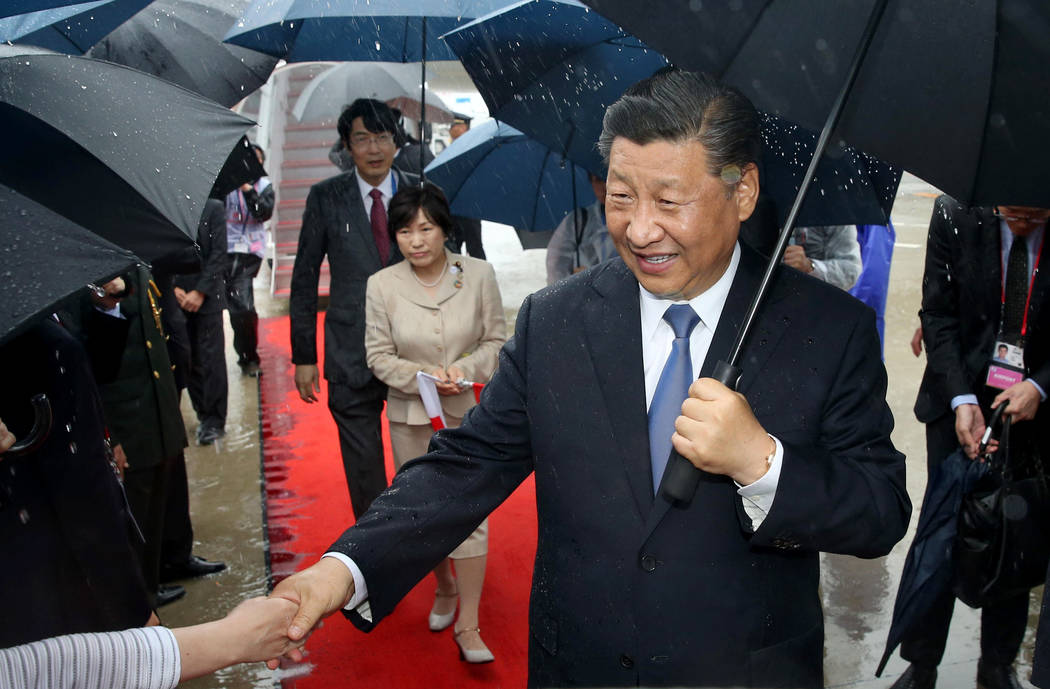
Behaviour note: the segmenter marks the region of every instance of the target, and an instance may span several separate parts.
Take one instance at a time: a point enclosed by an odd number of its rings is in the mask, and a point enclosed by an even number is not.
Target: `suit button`
[[[435,328],[434,331],[435,334],[440,334],[440,330],[439,328]]]
[[[643,569],[647,572],[653,572],[657,567],[657,562],[655,557],[651,555],[646,555],[641,558],[641,565]]]
[[[153,373],[155,378],[159,380],[160,376],[159,372],[155,371]]]
[[[152,349],[152,342],[148,340],[146,342],[147,349]]]
[[[626,669],[630,669],[634,667],[634,662],[632,658],[625,654],[620,655],[620,663],[622,667]]]

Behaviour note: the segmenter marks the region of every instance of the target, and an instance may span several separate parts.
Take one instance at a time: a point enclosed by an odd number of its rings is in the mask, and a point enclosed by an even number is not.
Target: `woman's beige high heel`
[[[452,625],[454,621],[456,613],[456,606],[454,605],[451,612],[444,614],[435,613],[432,608],[428,618],[429,629],[436,632],[446,629]],[[435,594],[435,606],[438,600],[445,599],[458,599],[458,592],[450,594],[442,593],[438,590]]]
[[[459,649],[461,660],[470,663],[480,664],[494,661],[494,656],[484,643],[482,642],[483,649],[466,649],[460,642],[459,637],[463,634],[470,632],[474,632],[478,633],[480,641],[480,628],[476,627],[471,627],[455,631],[453,637]]]

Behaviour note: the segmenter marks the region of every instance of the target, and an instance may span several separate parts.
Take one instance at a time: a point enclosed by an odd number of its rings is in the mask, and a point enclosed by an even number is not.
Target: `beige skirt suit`
[[[419,394],[416,376],[417,371],[456,365],[471,382],[487,382],[495,370],[499,351],[507,338],[503,306],[493,267],[485,261],[446,251],[447,269],[438,285],[436,296],[432,297],[416,278],[408,261],[402,261],[377,272],[368,279],[366,294],[366,325],[365,340],[368,365],[376,376],[388,386],[387,409],[395,467],[426,453],[433,430]],[[458,395],[440,397],[447,427],[458,427],[464,414],[476,403],[473,391],[468,389]],[[476,557],[487,553],[487,520],[449,556],[455,559]]]

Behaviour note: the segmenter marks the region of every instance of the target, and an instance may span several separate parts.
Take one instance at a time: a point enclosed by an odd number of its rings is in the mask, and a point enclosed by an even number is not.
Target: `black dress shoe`
[[[185,587],[179,585],[163,584],[158,587],[156,598],[157,600],[157,608],[161,607],[173,602],[183,597],[186,593]]]
[[[905,671],[890,687],[890,689],[934,689],[936,683],[937,673],[936,667],[913,664],[911,664]]]
[[[223,571],[228,567],[224,562],[216,561],[210,561],[192,554],[185,562],[176,564],[165,564],[161,566],[160,576],[162,581],[166,582],[203,576]]]
[[[224,429],[216,428],[210,428],[202,427],[198,429],[197,438],[198,444],[204,446],[213,444],[217,440],[224,437],[225,433]]]
[[[986,663],[982,660],[978,662],[977,679],[977,689],[1022,689],[1022,685],[1016,677],[1012,664],[998,664]]]

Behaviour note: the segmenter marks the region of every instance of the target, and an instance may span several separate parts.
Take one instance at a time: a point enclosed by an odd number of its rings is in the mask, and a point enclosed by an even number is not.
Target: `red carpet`
[[[433,633],[425,626],[434,591],[433,577],[428,577],[403,600],[394,613],[369,634],[362,633],[340,615],[334,615],[310,638],[307,648],[312,669],[306,674],[284,678],[284,689],[351,687],[363,689],[426,687],[525,687],[527,671],[527,604],[536,543],[534,483],[530,477],[490,518],[490,551],[479,620],[485,641],[496,657],[495,663],[474,666],[461,662],[450,630]],[[326,405],[327,383],[323,382],[320,402],[309,405],[300,400],[294,386],[289,347],[289,323],[287,317],[260,320],[261,414],[270,553],[274,583],[314,562],[353,520],[339,452],[336,428]],[[389,449],[386,456],[388,478],[394,474]],[[384,416],[384,444],[390,448]],[[319,321],[319,341],[324,331]]]

